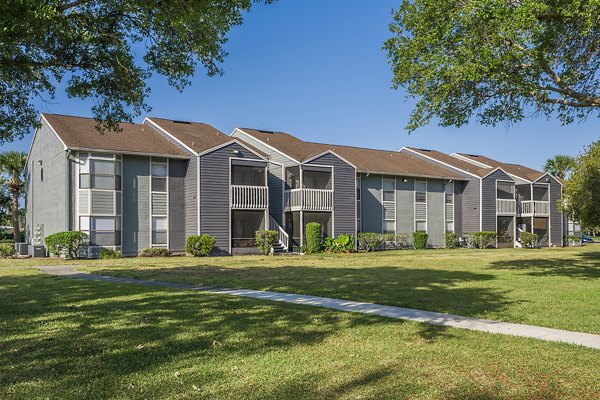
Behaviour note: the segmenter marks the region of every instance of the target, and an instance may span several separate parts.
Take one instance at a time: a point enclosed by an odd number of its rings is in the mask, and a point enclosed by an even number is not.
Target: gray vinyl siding
[[[460,238],[463,234],[463,192],[467,182],[461,182],[455,181],[454,184],[454,231]]]
[[[381,200],[382,192],[382,176],[371,174],[368,177],[363,175],[361,186],[362,206],[362,232],[369,232],[382,233],[382,204]]]
[[[462,233],[473,233],[481,230],[481,221],[480,217],[481,213],[481,207],[480,198],[481,194],[480,190],[481,184],[481,179],[472,177],[468,182],[463,182],[463,189],[461,194],[462,212]],[[494,204],[494,213],[495,211],[495,202]]]
[[[396,180],[396,229],[397,233],[407,233],[412,234],[414,231],[414,178],[406,178],[408,182],[403,182],[403,178],[398,177]]]
[[[230,158],[239,157],[245,159],[261,160],[260,158],[236,142],[200,156],[200,224],[201,234],[207,234],[216,236],[216,244],[213,252],[216,256],[229,254],[231,221],[230,220],[230,189],[229,185],[230,179]],[[233,154],[234,149],[240,151],[238,156]]]
[[[43,226],[41,240],[53,233],[68,230],[71,222],[71,214],[69,209],[71,192],[68,163],[69,161],[63,145],[47,123],[43,121],[34,138],[29,156],[26,174],[26,183],[25,200],[26,210],[25,241],[31,244],[34,228],[38,225]],[[41,182],[41,171],[42,167],[44,178]]]
[[[307,164],[312,164],[333,166],[333,184],[334,196],[333,235],[338,236],[341,234],[356,235],[356,169],[341,159],[330,153],[326,154],[311,161]]]
[[[442,247],[444,243],[445,223],[445,214],[444,209],[445,205],[444,198],[444,180],[428,179],[427,184],[427,232],[429,237],[428,240],[429,244],[434,247]]]
[[[286,167],[292,166],[296,166],[299,164],[290,158],[274,150],[266,145],[261,141],[256,139],[252,136],[235,131],[232,136],[244,142],[268,155],[270,160],[283,165]]]
[[[169,208],[168,212],[169,224],[169,246],[171,251],[175,253],[183,253],[185,248],[186,230],[181,225],[181,221],[186,221],[185,192],[186,167],[187,161],[181,160],[169,159],[169,186],[168,190],[169,198]]]
[[[274,163],[268,163],[268,181],[267,183],[269,187],[269,210],[270,214],[280,226],[284,227],[283,214],[283,206],[284,174],[282,166]]]
[[[489,175],[482,180],[482,209],[483,213],[482,218],[482,226],[481,230],[486,231],[496,231],[497,224],[496,203],[496,199],[497,195],[496,190],[496,180],[513,181],[512,178],[501,170],[498,170]]]
[[[123,201],[122,208],[123,212],[122,217],[122,254],[125,256],[135,256],[143,249],[151,247],[150,226],[150,161],[148,157],[134,156],[123,155],[122,189]]]
[[[550,191],[549,195],[550,205],[550,241],[553,246],[563,246],[563,216],[559,209],[559,201],[562,191],[562,187],[558,181],[549,175],[547,175],[537,182],[545,182],[547,176],[550,178]]]

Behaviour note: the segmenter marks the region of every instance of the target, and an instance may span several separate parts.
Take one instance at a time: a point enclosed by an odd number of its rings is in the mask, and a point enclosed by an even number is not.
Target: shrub
[[[113,249],[107,248],[103,248],[105,249],[100,250],[98,257],[100,259],[116,259],[121,258],[121,255],[120,251]]]
[[[492,248],[496,247],[497,236],[496,232],[490,231],[480,231],[472,234],[475,247],[482,249],[488,248]]]
[[[16,256],[16,252],[14,244],[6,243],[1,243],[0,246],[0,258],[11,258]]]
[[[445,232],[444,239],[445,247],[451,249],[453,249],[457,247],[458,242],[456,233],[450,232],[446,233]]]
[[[581,245],[581,243],[582,237],[579,235],[568,235],[567,238],[568,244],[571,246],[577,246]]]
[[[523,247],[528,248],[533,248],[537,246],[539,237],[538,235],[533,233],[527,232],[521,232],[520,234],[519,241]]]
[[[59,256],[64,255],[69,258],[78,258],[79,249],[89,243],[89,237],[86,233],[79,231],[66,231],[64,232],[57,232],[46,237],[44,241],[49,253],[55,256]]]
[[[256,243],[262,255],[268,255],[277,239],[277,232],[273,230],[257,230],[255,234]]]
[[[0,243],[6,243],[13,244],[15,243],[14,239],[0,239]]]
[[[428,234],[424,232],[414,232],[413,234],[413,238],[414,248],[418,250],[422,250],[427,248]]]
[[[313,253],[317,253],[321,251],[322,245],[321,228],[321,224],[314,222],[306,224],[306,230],[305,234],[306,238],[306,253],[312,254]]]
[[[325,251],[336,253],[344,252],[345,253],[354,252],[354,240],[353,236],[345,234],[341,234],[336,239],[329,237],[325,238],[323,245]]]
[[[207,256],[211,253],[214,248],[216,241],[216,236],[205,235],[195,235],[189,236],[186,240],[185,249],[186,253],[195,257]]]
[[[395,245],[397,249],[411,249],[413,246],[412,241],[411,243],[410,235],[406,233],[402,233],[400,234],[396,234],[395,237]]]
[[[360,232],[358,235],[359,248],[367,251],[368,252],[380,249],[382,245],[383,241],[383,237],[381,234],[368,232]]]
[[[164,248],[146,248],[141,251],[139,255],[141,257],[167,257],[171,255],[171,253],[168,249]]]

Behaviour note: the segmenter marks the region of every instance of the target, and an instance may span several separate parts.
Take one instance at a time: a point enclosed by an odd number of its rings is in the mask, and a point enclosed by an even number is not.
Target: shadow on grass
[[[21,393],[33,398],[52,393],[59,398],[100,398],[127,397],[126,390],[139,372],[151,374],[164,364],[179,359],[189,359],[191,365],[203,364],[206,368],[202,378],[208,382],[226,379],[226,372],[219,368],[219,361],[244,358],[275,351],[283,351],[294,347],[318,344],[341,330],[362,325],[404,323],[396,320],[384,320],[371,316],[356,314],[346,314],[322,309],[187,291],[177,291],[133,285],[90,282],[38,275],[1,277],[0,285],[0,395],[8,386],[17,399]],[[114,384],[123,385],[124,392],[115,397]],[[377,376],[364,375],[366,380],[376,380]]]
[[[574,278],[591,279],[595,279],[600,278],[600,252],[586,252],[574,256],[570,258],[552,258],[520,259],[490,262],[490,267],[494,269],[514,270],[523,271],[532,276],[562,276]]]
[[[470,316],[480,316],[488,312],[501,311],[513,303],[507,299],[507,290],[486,287],[478,283],[496,279],[495,275],[462,271],[452,271],[385,266],[364,268],[282,266],[277,268],[256,266],[242,268],[238,267],[208,266],[184,266],[164,268],[130,269],[124,266],[93,271],[99,274],[134,277],[138,278],[242,289],[254,289],[352,300]]]

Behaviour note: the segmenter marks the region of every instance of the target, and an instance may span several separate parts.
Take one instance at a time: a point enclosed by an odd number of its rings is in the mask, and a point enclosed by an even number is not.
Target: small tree
[[[78,257],[79,249],[83,246],[89,244],[89,237],[86,233],[79,231],[66,231],[64,232],[59,232],[46,236],[44,240],[46,246],[51,255],[57,256],[61,256],[61,254],[65,254],[69,258],[77,259]]]
[[[265,255],[269,254],[277,238],[277,232],[273,230],[257,230],[255,236],[256,242],[261,254]]]
[[[595,226],[600,225],[600,189],[600,140],[591,144],[584,153],[578,156],[569,179],[566,182],[563,188],[563,194],[561,202],[559,204],[564,213],[574,220],[580,221],[583,226]]]
[[[17,151],[7,151],[0,154],[0,172],[6,173],[8,177],[6,183],[12,199],[11,204],[12,218],[13,234],[16,243],[21,241],[19,218],[19,198],[24,187],[23,171],[25,167],[26,157],[27,157],[26,153]]]
[[[306,252],[310,254],[320,252],[322,247],[321,224],[315,222],[311,222],[306,225],[306,230],[305,234],[306,238]]]

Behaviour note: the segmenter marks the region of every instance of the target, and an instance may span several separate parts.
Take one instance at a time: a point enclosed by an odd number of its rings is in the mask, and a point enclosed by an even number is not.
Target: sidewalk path
[[[321,307],[349,312],[354,312],[413,321],[436,325],[452,327],[492,333],[534,338],[542,340],[564,342],[592,348],[600,349],[600,335],[527,325],[480,319],[436,312],[367,303],[331,298],[266,291],[242,289],[234,289],[200,286],[190,284],[107,276],[76,271],[70,266],[47,266],[38,268],[44,273],[63,277],[102,282],[135,284],[184,290],[195,290],[218,294],[222,294],[289,303]]]

